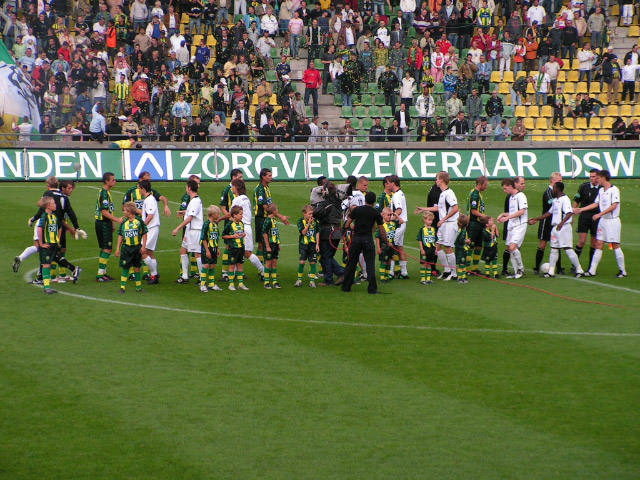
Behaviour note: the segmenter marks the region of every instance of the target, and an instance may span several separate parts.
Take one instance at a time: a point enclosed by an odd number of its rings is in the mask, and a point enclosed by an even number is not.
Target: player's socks
[[[316,263],[312,263],[311,265],[310,263],[310,276],[311,280],[315,280],[317,277],[316,272],[316,268],[317,264]],[[304,266],[303,267],[304,269]]]
[[[108,261],[110,254],[103,251],[101,251],[99,255],[98,262],[98,270],[96,278],[99,278],[105,275]]]
[[[478,270],[481,257],[481,253],[474,250],[474,252],[472,256],[472,269],[474,270]]]
[[[197,257],[196,259],[196,263],[197,267],[198,268],[197,273],[200,273],[202,269],[202,259],[201,257]]]
[[[215,284],[215,264],[214,266],[207,269],[208,271],[206,275],[208,287],[213,287]]]
[[[516,249],[510,253],[510,260],[512,267],[514,270],[514,274],[517,273],[518,269],[519,269],[519,265],[516,257],[518,250]]]
[[[23,261],[30,256],[38,252],[38,248],[32,245],[32,246],[26,248],[19,256],[20,261]]]
[[[420,268],[420,278],[421,282],[428,281],[426,280],[427,272],[427,267],[421,265]]]
[[[593,258],[594,254],[597,249],[593,247],[590,247],[590,252],[589,263],[590,265]]]
[[[256,250],[256,255],[261,263],[263,264],[264,262],[264,252],[262,248],[263,247],[258,247],[257,252]]]
[[[228,251],[225,247],[225,249],[222,256],[222,267],[221,274],[223,275],[227,273],[228,271],[228,267],[229,263],[228,258]]]
[[[397,253],[395,253],[392,260],[393,270],[394,275],[397,275],[401,273],[401,265],[402,265],[400,261],[399,256]]]
[[[493,272],[493,277],[497,277],[498,273],[498,271],[497,258],[494,258],[491,262],[491,264]]]
[[[619,270],[623,272],[626,272],[625,267],[624,256],[623,252],[620,247],[619,249],[614,249],[614,252]]]
[[[452,272],[456,271],[456,260],[455,255],[456,254],[452,253],[450,254],[446,254],[446,265],[448,265],[450,271]]]
[[[471,266],[472,259],[472,255],[468,254],[465,258],[465,264],[467,268]]]
[[[260,272],[264,272],[264,266],[260,259],[257,255],[253,254],[249,257],[249,260],[254,267]]]
[[[154,275],[152,265],[153,267],[153,259],[149,256],[147,256],[147,257],[143,259],[143,262],[147,268],[151,275]]]
[[[46,289],[50,287],[50,268],[48,267],[42,267],[43,288]]]
[[[270,268],[265,267],[264,270],[264,285],[267,286],[270,284],[271,270]]]
[[[466,257],[463,263],[458,264],[456,270],[457,276],[459,280],[464,278],[464,274],[466,263]]]
[[[134,274],[136,290],[141,290],[141,273],[139,270],[138,272],[134,272]]]
[[[199,272],[200,271],[197,260],[194,253],[189,253],[189,274],[194,274]]]
[[[55,281],[58,275],[57,273],[58,271],[58,264],[54,262],[51,263],[50,272],[50,277],[51,281]]]
[[[126,269],[122,269],[121,273],[120,284],[121,282],[120,288],[124,290],[125,288],[126,290],[126,285],[129,273],[130,272]]]
[[[386,265],[384,262],[380,262],[379,267],[379,277],[380,281],[384,281],[388,278],[386,277],[387,273]]]
[[[448,265],[447,260],[447,254],[443,251],[445,250],[440,250],[437,252],[437,256],[439,264],[443,267],[445,273],[450,272],[451,270]]]
[[[297,280],[301,281],[303,276],[304,268],[304,264],[299,263],[298,266],[297,276]]]
[[[152,261],[150,268],[150,269],[152,276],[157,276],[158,274],[158,270],[157,259],[153,258]]]
[[[400,260],[400,265],[401,273],[402,275],[406,275],[408,274],[407,269],[407,263],[406,259],[405,261]]]
[[[200,279],[200,284],[201,286],[205,286],[207,282],[208,278],[208,271],[209,271],[208,267],[204,267],[204,265],[201,270]]]
[[[271,271],[271,282],[272,284],[276,284],[278,283],[277,272],[277,268],[273,268],[272,266]]]
[[[235,276],[237,280],[238,286],[243,285],[244,283],[244,277],[243,272],[239,271],[236,271]]]
[[[182,267],[181,272],[182,278],[184,279],[188,279],[189,265],[189,256],[186,254],[181,254],[180,257]]]
[[[559,250],[555,248],[551,248],[550,254],[549,257],[549,269],[548,274],[550,275],[554,275],[555,273],[556,264],[558,260],[559,256]]]
[[[545,249],[542,249],[538,247],[536,251],[535,266],[535,270],[539,270],[539,269],[544,257],[544,253]]]
[[[63,277],[67,275],[66,270],[67,269],[63,266],[60,266],[58,269],[58,276]]]
[[[602,257],[602,250],[600,249],[596,249],[592,258],[590,266],[589,271],[592,275],[595,275],[598,265]]]
[[[150,269],[148,265],[147,265],[145,261],[144,264],[142,267],[141,272],[143,276],[146,275],[150,275]]]
[[[510,252],[507,250],[506,249],[503,253],[503,261],[502,263],[503,267],[502,267],[505,272],[508,270],[508,266],[510,259]]]
[[[579,259],[576,253],[575,253],[573,249],[566,249],[565,252],[570,260],[577,273],[583,273],[583,270],[580,264]]]
[[[490,263],[486,262],[485,261],[484,270],[484,275],[488,277],[490,274],[491,267]]]
[[[581,253],[582,253],[583,247],[576,245],[574,249],[575,252],[578,257],[580,257]]]

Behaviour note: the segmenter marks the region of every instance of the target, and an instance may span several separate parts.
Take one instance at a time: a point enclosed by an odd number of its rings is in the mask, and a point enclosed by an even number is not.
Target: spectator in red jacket
[[[313,116],[318,116],[318,90],[321,85],[321,76],[319,71],[315,67],[314,61],[310,61],[308,68],[303,72],[302,80],[305,85],[305,90],[304,101],[305,105],[309,105],[309,96],[313,97]]]

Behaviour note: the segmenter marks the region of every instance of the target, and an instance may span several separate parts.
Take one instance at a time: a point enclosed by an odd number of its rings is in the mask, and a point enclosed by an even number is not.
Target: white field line
[[[639,290],[629,288],[605,283],[596,281],[588,278],[576,278],[564,276],[557,276],[556,278],[575,281],[582,282],[589,284],[592,284],[600,286],[628,292],[638,294],[640,294]]]

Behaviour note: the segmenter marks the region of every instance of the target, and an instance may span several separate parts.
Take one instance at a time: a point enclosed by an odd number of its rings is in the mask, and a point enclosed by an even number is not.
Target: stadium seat
[[[311,106],[307,105],[305,109],[305,113],[306,117],[311,118],[313,117],[312,110]]]
[[[586,82],[578,82],[576,88],[576,92],[579,93],[588,93],[587,84]]]
[[[618,4],[614,4],[610,6],[611,10],[611,16],[619,16],[620,12],[619,6]]]
[[[542,117],[551,118],[553,115],[552,107],[549,105],[545,105],[541,107],[539,116],[540,115]]]
[[[415,106],[411,106],[409,109],[411,119],[412,118],[417,118],[418,116],[418,111],[416,107]]]
[[[535,91],[532,83],[527,83],[526,93],[529,94],[535,94]]]
[[[535,127],[536,129],[545,130],[547,127],[547,119],[542,117],[538,117],[540,118],[536,118],[535,123]]]
[[[503,72],[503,80],[504,82],[513,83],[514,81],[514,76],[512,71],[508,71]]]
[[[560,141],[569,141],[571,140],[570,131],[566,129],[562,129],[557,131],[557,140]]]
[[[503,117],[509,117],[507,118],[513,117],[513,108],[510,106],[505,106],[504,109],[503,113]]]
[[[545,134],[544,130],[541,129],[537,129],[530,132],[529,137],[532,141],[538,142],[542,142],[545,141]]]
[[[496,70],[495,70],[491,72],[490,79],[491,82],[498,83],[500,82],[500,72]]]
[[[516,79],[523,77],[525,77],[526,76],[526,72],[523,70],[519,71],[516,75]]]
[[[547,130],[545,134],[545,139],[548,143],[549,142],[557,141],[557,136],[558,138],[557,132],[554,130]]]
[[[526,107],[522,105],[515,107],[515,117],[526,117],[527,115],[526,111]]]
[[[575,83],[571,82],[566,82],[563,86],[564,93],[567,94],[575,94]]]
[[[596,141],[598,140],[597,135],[597,133],[595,129],[587,129],[585,133],[584,140],[587,141]]]
[[[352,107],[348,106],[342,106],[341,109],[341,117],[344,118],[351,118],[353,115],[352,111]]]
[[[572,70],[568,72],[567,82],[576,83],[578,82],[579,75],[578,71],[574,70]]]
[[[370,106],[368,110],[368,117],[371,118],[375,117],[380,116],[380,107],[373,105],[375,106]]]
[[[187,14],[186,13],[182,13],[181,20],[181,24],[188,24],[189,20],[189,18]]]
[[[434,86],[433,93],[436,94],[444,94],[444,85],[441,83],[436,83]]]
[[[619,115],[618,114],[617,111],[614,115],[613,113],[612,116],[608,116],[603,119],[602,124],[602,128],[605,129],[611,129],[615,120],[614,116],[615,117]],[[609,109],[611,108],[610,106]]]
[[[624,117],[628,117],[632,115],[631,106],[632,105],[627,104],[624,104],[620,105],[620,111],[619,115]]]
[[[266,78],[268,82],[276,82],[277,80],[275,71],[271,70],[267,70],[266,73]]]
[[[436,106],[435,113],[436,116],[440,116],[443,120],[443,123],[447,124],[446,109],[444,106]]]
[[[373,123],[372,118],[373,117],[366,117],[362,119],[362,129],[368,131],[371,127]]]
[[[591,95],[595,95],[600,94],[601,90],[600,87],[600,83],[595,81],[592,81],[590,86],[589,88],[589,92]]]
[[[639,37],[640,35],[640,26],[636,25],[632,25],[629,27],[628,36],[631,37]]]
[[[365,109],[365,107],[363,106],[356,106],[354,109],[354,116],[357,117],[362,118],[366,116]],[[341,107],[343,108],[343,111],[345,107]],[[346,107],[346,108],[350,108],[348,107]]]
[[[360,119],[355,117],[353,117],[349,120],[351,121],[351,125],[354,129],[358,130],[360,127]],[[345,108],[344,106],[343,108]]]
[[[272,106],[277,104],[277,96],[276,94],[272,94],[270,97],[269,102],[270,106],[271,104]]]
[[[534,128],[534,121],[533,119],[529,117],[525,117],[523,120],[523,124],[526,129],[529,130],[533,130]]]
[[[579,67],[579,62],[577,58],[575,58],[574,57],[573,62],[571,66],[571,69],[577,71]]]
[[[506,83],[500,83],[498,87],[498,93],[502,95],[505,95],[510,93],[509,89],[509,85]]]
[[[580,129],[574,129],[572,132],[572,140],[575,141],[580,141],[584,140],[584,130]]]
[[[362,105],[365,106],[371,106],[372,104],[372,96],[368,94],[363,94],[362,97]]]
[[[208,35],[206,41],[206,45],[210,47],[215,47],[216,45],[216,40],[214,36],[212,35]]]
[[[374,93],[378,91],[377,84],[374,82],[368,82],[366,87],[368,92],[373,94]]]
[[[587,123],[587,118],[583,117],[578,117],[576,120],[575,128],[580,129],[584,129],[588,128]]]
[[[375,97],[374,104],[380,106],[384,105],[385,101],[384,96],[384,94],[376,94]]]
[[[342,99],[340,95],[335,95],[333,99],[334,105],[335,106],[341,106],[342,104]]]
[[[381,112],[381,116],[385,118],[390,118],[393,116],[392,111],[390,106],[383,106]]]
[[[559,83],[564,83],[566,80],[566,72],[561,70],[561,71],[558,72],[557,81]]]
[[[527,116],[534,118],[538,117],[539,115],[539,107],[536,105],[531,105],[533,106],[529,106],[527,110]]]
[[[327,93],[329,94],[333,94],[334,92],[334,87],[332,82],[329,82],[327,85]]]

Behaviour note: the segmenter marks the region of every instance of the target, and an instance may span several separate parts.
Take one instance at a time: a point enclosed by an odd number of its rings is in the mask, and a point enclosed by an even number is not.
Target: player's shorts
[[[157,243],[159,235],[159,226],[149,227],[147,234],[146,250],[156,251]]]
[[[551,235],[551,231],[552,227],[550,218],[545,218],[539,222],[538,231],[538,239],[544,241],[550,241]]]
[[[552,228],[550,235],[550,244],[551,248],[561,249],[568,248],[572,248],[573,244],[573,234],[571,224],[564,224],[560,231],[557,230],[555,224]]]
[[[527,227],[527,223],[512,227],[508,229],[506,243],[507,245],[512,244],[516,244],[519,248],[522,244],[526,233]]]
[[[449,221],[442,224],[437,233],[437,241],[436,243],[446,247],[454,247],[455,239],[457,235],[457,223],[453,221]]]
[[[184,248],[190,253],[200,253],[201,248],[200,241],[200,232],[193,230],[187,230],[183,238],[182,244],[182,248]]]
[[[495,245],[491,247],[485,247],[483,250],[481,259],[486,263],[490,262],[496,259],[497,259],[498,249],[497,245]]]
[[[244,255],[245,251],[244,247],[239,248],[229,248],[228,253],[228,259],[229,265],[243,264],[245,259]]]
[[[379,256],[379,261],[382,263],[386,263],[390,262],[393,257],[395,253],[395,251],[390,247],[386,247],[381,249],[381,253]],[[394,245],[395,243],[395,238],[394,240]]]
[[[39,247],[38,251],[39,253],[40,264],[50,264],[55,261],[58,256],[58,252],[59,250],[57,245],[49,244],[50,246],[47,248]]]
[[[477,247],[482,246],[483,238],[483,233],[484,227],[478,222],[472,221],[474,222],[469,222],[467,229],[467,234],[470,241],[470,247]]]
[[[263,242],[262,229],[265,219],[265,217],[255,217],[255,236],[254,236],[256,245],[257,244],[261,244],[259,243]]]
[[[307,244],[299,244],[299,261],[308,261],[311,263],[315,263],[317,259],[316,243],[311,243]]]
[[[254,249],[253,233],[252,226],[250,225],[245,224],[244,227],[245,234],[246,234],[244,238],[244,247],[245,251],[251,251],[251,253]]]
[[[218,248],[216,247],[207,249],[205,246],[201,246],[201,259],[203,264],[216,264],[217,262],[218,252]],[[210,250],[212,254],[211,258],[207,256]]]
[[[34,231],[33,240],[37,242],[38,240],[38,230],[37,232],[38,226],[38,222],[37,220],[34,224]]]
[[[408,223],[404,222],[396,228],[394,237],[393,241],[393,245],[402,247],[405,233],[406,232],[407,224]]]
[[[598,220],[593,220],[593,214],[590,212],[585,212],[579,215],[578,222],[577,233],[588,233],[593,236],[597,234]]]
[[[105,221],[97,220],[95,223],[95,227],[96,237],[98,241],[99,248],[102,250],[111,250],[113,247],[113,225],[111,221]]]
[[[615,243],[619,244],[621,237],[621,222],[619,217],[615,218],[603,218],[601,217],[598,224],[597,232],[596,237],[598,241],[602,241],[608,243]]]
[[[429,264],[432,268],[435,268],[436,258],[435,248],[426,248],[425,251],[425,255],[420,255],[420,262]]]
[[[120,260],[119,264],[122,269],[139,268],[142,266],[142,256],[140,252],[142,246],[131,246],[123,245],[121,251],[120,256]]]
[[[468,252],[466,249],[462,248],[463,249],[457,248],[455,250],[456,265],[457,264],[459,265],[466,264]]]
[[[278,244],[274,244],[270,243],[269,246],[271,250],[270,252],[265,250],[264,254],[265,258],[265,260],[275,260],[279,258],[280,245]]]

